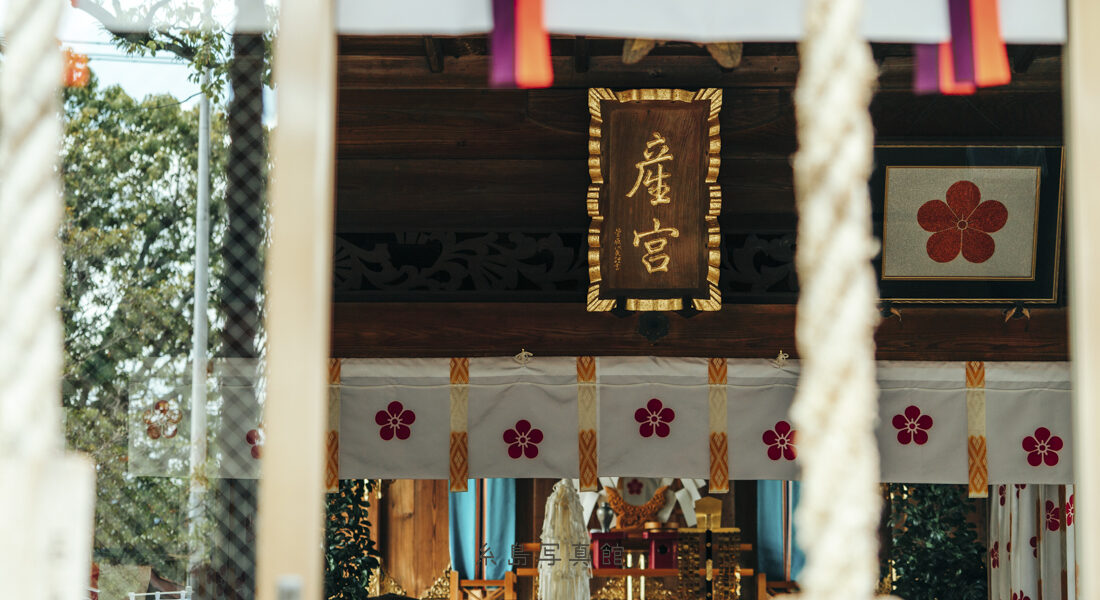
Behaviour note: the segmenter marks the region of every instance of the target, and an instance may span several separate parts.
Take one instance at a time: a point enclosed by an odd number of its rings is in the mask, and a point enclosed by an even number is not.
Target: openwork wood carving
[[[348,234],[335,237],[334,268],[334,290],[339,294],[370,292],[375,296],[413,292],[432,292],[436,297],[454,292],[472,292],[483,295],[501,292],[520,292],[545,294],[576,293],[584,289],[580,283],[584,278],[583,236],[578,233],[461,233],[418,232],[414,233]]]
[[[584,299],[589,284],[585,266],[586,241],[583,234],[570,232],[554,233],[495,233],[480,232],[458,233],[421,232],[399,233],[340,234],[335,238],[333,283],[337,301],[552,301],[575,302]],[[761,234],[728,232],[722,236],[720,291],[726,302],[792,303],[798,292],[793,262],[795,238],[793,231]]]

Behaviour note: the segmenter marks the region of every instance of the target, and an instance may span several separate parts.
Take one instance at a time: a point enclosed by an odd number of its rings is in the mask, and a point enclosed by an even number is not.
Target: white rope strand
[[[6,43],[3,66],[0,70],[0,457],[18,456],[40,458],[61,452],[60,424],[61,328],[58,307],[61,272],[61,256],[58,235],[62,204],[55,168],[61,135],[58,92],[62,74],[62,56],[55,37],[62,2],[38,0],[9,0],[5,19]]]
[[[861,34],[862,0],[807,0],[806,34],[799,47],[801,66],[795,97],[799,148],[794,160],[795,189],[799,216],[796,263],[800,285],[795,335],[803,369],[792,411],[802,469],[802,495],[796,519],[808,560],[801,579],[805,597],[815,600],[865,600],[873,597],[878,577],[877,534],[881,505],[877,487],[879,467],[873,428],[877,412],[873,333],[878,321],[876,283],[870,261],[877,249],[871,231],[868,179],[872,161],[873,133],[868,110],[877,74],[868,44]]]

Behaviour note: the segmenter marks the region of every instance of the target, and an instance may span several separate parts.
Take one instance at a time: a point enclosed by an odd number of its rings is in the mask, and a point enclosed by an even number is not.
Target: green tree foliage
[[[977,514],[973,503],[967,499],[965,485],[893,484],[891,488],[890,524],[893,534],[889,556],[894,576],[893,592],[906,600],[986,600],[988,593],[984,545],[978,538],[976,527]]]
[[[62,157],[66,212],[62,230],[65,270],[62,312],[65,324],[64,399],[69,446],[90,453],[98,466],[95,553],[99,561],[152,565],[160,575],[182,581],[187,563],[186,480],[134,476],[127,470],[129,405],[132,391],[165,364],[150,364],[157,357],[186,357],[190,354],[198,125],[197,110],[183,110],[176,99],[166,96],[134,100],[118,87],[101,88],[94,76],[87,88],[66,90],[64,100],[65,134]],[[270,81],[272,31],[259,35],[227,32],[221,25],[206,33],[192,26],[197,14],[184,6],[185,15],[162,0],[127,12],[115,1],[109,8],[95,0],[81,0],[78,6],[101,21],[123,51],[136,56],[169,52],[189,62],[195,82],[206,67],[212,70],[213,81],[204,88],[217,104],[228,83],[234,99],[226,108],[232,118],[214,115],[212,156],[211,275],[212,302],[211,355],[254,356],[231,344],[247,345],[259,327],[245,316],[258,314],[258,281],[240,287],[260,275],[226,262],[225,255],[262,254],[262,239],[252,235],[253,221],[262,222],[265,132],[259,108],[261,86]],[[330,497],[326,528],[326,587],[334,599],[365,597],[371,569],[379,564],[366,517],[367,482],[341,482],[341,494]],[[215,543],[207,548],[215,571],[249,598],[251,558],[243,558],[228,536],[211,535]],[[209,526],[241,533],[251,526],[224,520],[227,498],[236,498],[216,485],[208,499]]]
[[[176,1],[164,0],[125,3],[115,0],[109,3],[101,0],[80,0],[74,5],[97,20],[111,33],[117,47],[125,53],[138,56],[156,56],[166,53],[179,57],[191,66],[190,80],[197,84],[201,82],[203,70],[210,69],[211,83],[203,89],[212,99],[220,100],[230,77],[230,64],[233,58],[232,35],[224,21],[226,8],[250,5],[252,9],[266,12],[272,27],[261,34],[264,48],[264,60],[260,74],[265,85],[271,85],[271,61],[277,21],[274,5],[270,0],[220,0],[216,2],[219,19],[205,20],[202,11],[203,2],[199,0]]]
[[[326,516],[325,547],[325,597],[329,600],[356,600],[366,597],[372,570],[379,565],[378,552],[370,535],[370,523],[368,519],[369,493],[374,487],[371,481],[347,480],[340,482],[339,492],[328,494]]]
[[[186,480],[134,476],[127,470],[129,397],[149,378],[158,358],[173,357],[182,364],[190,354],[198,132],[198,108],[186,109],[172,96],[151,96],[139,102],[117,87],[101,87],[94,76],[88,86],[64,91],[64,135],[61,160],[65,208],[61,232],[65,276],[63,280],[64,363],[63,402],[66,408],[66,434],[70,447],[90,454],[97,466],[95,554],[98,561],[151,565],[163,576],[182,579],[186,556]],[[212,230],[217,238],[223,207],[225,144],[224,119],[215,117],[213,127]],[[212,280],[216,281],[221,267],[214,257]]]

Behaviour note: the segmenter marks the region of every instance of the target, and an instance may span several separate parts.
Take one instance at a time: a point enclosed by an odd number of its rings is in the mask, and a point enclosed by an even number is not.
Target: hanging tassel
[[[553,82],[553,73],[549,35],[543,23],[543,0],[515,0],[516,61],[516,83],[519,88],[542,88],[551,86]]]
[[[914,46],[914,65],[913,74],[914,78],[913,86],[915,94],[929,94],[938,93],[940,89],[939,55],[940,51],[938,44],[919,44]]]
[[[951,40],[937,45],[914,45],[914,92],[920,94],[940,92],[949,95],[973,94],[978,87],[1005,85],[1011,81],[1006,47],[1000,32],[998,0],[949,0],[949,9]]]
[[[946,95],[969,95],[974,93],[976,88],[972,81],[960,81],[954,69],[956,62],[953,55],[953,47],[951,42],[947,42],[939,45],[939,58],[940,92]]]
[[[971,0],[949,0],[949,8],[951,39],[950,44],[951,64],[954,81],[960,85],[973,85],[975,81],[974,60],[973,32],[971,14]],[[945,65],[941,65],[941,74]],[[941,60],[943,55],[941,50]]]
[[[494,26],[490,40],[491,61],[490,84],[493,87],[511,88],[516,86],[515,72],[516,68],[516,35],[515,24],[516,0],[493,0],[493,12]]]
[[[1010,83],[1011,77],[1006,47],[1000,30],[998,4],[997,0],[970,0],[975,63],[974,68],[974,79],[977,86],[982,87],[1004,85]]]

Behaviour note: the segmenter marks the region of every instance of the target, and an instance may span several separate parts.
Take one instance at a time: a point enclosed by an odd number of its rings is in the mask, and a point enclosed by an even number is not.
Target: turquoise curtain
[[[514,479],[495,478],[484,480],[484,490],[483,541],[489,546],[485,555],[484,574],[477,574],[477,563],[482,553],[478,546],[478,508],[479,480],[469,480],[468,492],[449,493],[449,541],[452,566],[462,579],[503,579],[505,572],[509,570],[512,546],[516,543],[515,525],[516,505],[516,488]]]
[[[757,542],[758,570],[765,573],[770,581],[788,581],[787,565],[789,560],[789,581],[797,581],[805,561],[805,556],[797,544],[798,532],[789,518],[797,505],[800,493],[800,484],[796,482],[762,480],[757,482]],[[789,545],[785,533],[788,526],[792,528]]]
[[[449,543],[452,568],[458,572],[460,579],[473,579],[475,574],[475,567],[478,555],[476,530],[477,522],[477,480],[468,480],[467,492],[449,492]]]
[[[792,520],[791,524],[792,534],[792,545],[790,549],[791,555],[791,581],[797,581],[804,566],[806,558],[804,553],[800,547],[798,541],[798,528],[795,527]],[[791,482],[791,513],[788,518],[793,517],[793,511],[797,508],[800,498],[800,482]]]
[[[486,479],[486,495],[485,502],[486,510],[484,538],[492,551],[494,558],[485,562],[485,578],[490,579],[503,579],[504,575],[510,568],[508,564],[511,557],[512,545],[516,543],[516,487],[514,479],[505,478]]]

